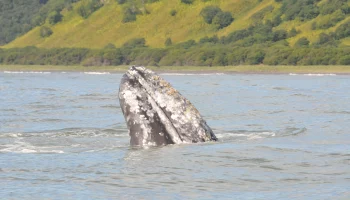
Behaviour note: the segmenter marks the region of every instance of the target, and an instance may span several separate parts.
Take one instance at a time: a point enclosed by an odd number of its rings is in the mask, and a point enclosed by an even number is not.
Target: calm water
[[[174,145],[137,149],[129,147],[129,137],[117,97],[121,74],[47,73],[16,73],[0,72],[0,199],[206,199],[350,199],[350,76],[318,75],[278,75],[206,74],[198,75],[162,74],[166,79],[196,106],[213,129],[220,141],[211,143],[187,145]]]

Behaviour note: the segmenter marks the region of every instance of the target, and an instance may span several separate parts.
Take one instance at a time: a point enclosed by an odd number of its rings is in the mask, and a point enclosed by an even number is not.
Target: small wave
[[[346,115],[350,114],[350,111],[326,111],[323,113],[330,114],[346,114]]]
[[[277,133],[279,137],[294,136],[295,136],[306,133],[307,132],[307,128],[303,127],[304,128],[288,127],[287,128],[281,131],[278,131]]]
[[[51,74],[51,72],[34,71],[4,71],[4,73],[13,74]]]
[[[107,75],[111,73],[107,72],[84,72],[84,74],[93,75]]]
[[[93,97],[102,96],[102,94],[96,93],[87,93],[89,94],[85,94],[79,95],[82,97]]]
[[[160,75],[173,76],[203,76],[218,75],[226,75],[223,73],[160,73]]]
[[[281,87],[274,87],[271,89],[278,90],[289,90],[289,88]]]

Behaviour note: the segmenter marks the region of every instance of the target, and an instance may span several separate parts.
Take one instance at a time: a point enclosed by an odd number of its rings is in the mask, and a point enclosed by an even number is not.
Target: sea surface
[[[117,94],[122,74],[103,73],[41,72],[6,72],[0,72],[0,199],[215,199],[350,199],[350,76],[330,74],[282,74],[278,75],[250,74],[164,74],[161,75],[194,104],[214,131],[220,141],[207,143],[137,148],[130,147],[128,132],[119,104]]]

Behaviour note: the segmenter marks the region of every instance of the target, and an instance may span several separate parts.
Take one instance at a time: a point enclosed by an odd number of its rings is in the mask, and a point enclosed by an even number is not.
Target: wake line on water
[[[249,131],[241,130],[226,132],[225,131],[221,133],[216,133],[216,135],[218,139],[223,141],[238,140],[243,140],[241,141],[248,140],[254,140],[267,138],[296,136],[300,134],[303,134],[307,132],[307,130],[304,126],[304,128],[299,128],[289,127],[284,130],[274,131]]]
[[[223,73],[161,73],[158,75],[173,76],[203,76],[218,75],[226,75]]]
[[[39,71],[3,71],[3,73],[10,74],[51,74],[51,72]]]
[[[331,74],[333,73],[327,74],[310,74],[312,73],[306,74],[301,74],[291,73],[288,75],[293,76],[301,75],[306,76],[316,76],[320,77],[325,76],[338,76],[335,74]]]
[[[109,72],[84,72],[84,74],[91,75],[108,75],[111,73]]]
[[[241,140],[253,140],[266,138],[275,137],[276,135],[276,133],[274,132],[269,132],[265,131],[267,132],[252,132],[248,133],[232,132],[220,133],[216,134],[217,138],[220,140],[234,139]]]

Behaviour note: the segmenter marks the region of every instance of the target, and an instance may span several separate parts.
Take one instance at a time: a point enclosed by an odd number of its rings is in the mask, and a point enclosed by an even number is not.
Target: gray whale
[[[130,142],[131,146],[157,146],[170,144],[193,143],[212,141],[217,141],[216,137],[211,129],[195,107],[165,80],[152,71],[143,67],[138,67],[132,66],[123,76],[120,84],[119,93],[119,99],[121,108],[129,130]]]

